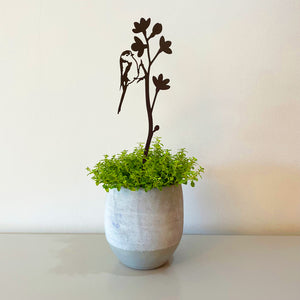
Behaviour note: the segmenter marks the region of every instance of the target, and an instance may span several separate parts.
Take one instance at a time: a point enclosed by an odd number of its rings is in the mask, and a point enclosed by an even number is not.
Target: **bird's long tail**
[[[125,95],[127,89],[127,85],[125,85],[124,87],[123,85],[123,90],[120,101],[118,109],[118,112],[117,113],[119,114],[121,110],[122,105]]]

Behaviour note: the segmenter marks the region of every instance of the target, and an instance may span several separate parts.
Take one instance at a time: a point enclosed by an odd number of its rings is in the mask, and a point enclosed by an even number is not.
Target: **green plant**
[[[187,157],[185,148],[180,149],[177,153],[172,154],[171,150],[163,148],[160,138],[156,138],[149,149],[146,162],[145,160],[144,146],[141,142],[130,154],[126,149],[119,154],[110,157],[106,155],[91,169],[87,167],[88,175],[93,175],[91,179],[95,180],[97,186],[101,183],[106,191],[115,188],[119,190],[123,187],[133,191],[141,188],[148,191],[154,188],[162,189],[162,187],[177,184],[186,184],[190,182],[192,188],[205,169],[198,165],[196,157]]]

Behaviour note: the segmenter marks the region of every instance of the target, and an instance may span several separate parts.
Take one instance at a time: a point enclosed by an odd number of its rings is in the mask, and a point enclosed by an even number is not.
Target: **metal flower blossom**
[[[155,76],[152,77],[154,85],[155,85],[157,90],[166,90],[170,88],[171,87],[167,84],[171,81],[168,79],[163,79],[163,74],[160,74],[157,79]]]
[[[165,41],[165,38],[162,36],[160,39],[160,51],[163,52],[168,53],[166,54],[171,54],[172,52],[171,48],[170,50],[171,43],[172,45],[171,41]]]
[[[149,39],[154,37],[156,35],[160,34],[162,31],[162,25],[160,23],[156,23],[153,27],[151,35],[150,34]]]
[[[135,28],[131,30],[135,33],[137,33],[146,32],[146,31],[150,24],[151,20],[149,17],[146,21],[143,17],[142,19],[141,17],[140,22],[134,22],[134,26]]]
[[[147,44],[146,46],[142,41],[142,40],[137,37],[134,37],[135,43],[132,44],[131,47],[132,50],[138,52],[137,54],[139,58],[140,57],[143,55],[145,47],[146,48],[147,48]]]
[[[152,57],[150,50],[150,40],[162,32],[162,25],[159,23],[155,23],[151,32],[147,33],[147,29],[150,27],[151,19],[141,18],[139,22],[134,22],[134,27],[132,31],[137,34],[141,34],[140,38],[136,36],[134,38],[134,42],[131,46],[132,51],[137,52],[138,59],[130,50],[123,51],[120,57],[121,85],[122,93],[118,110],[120,114],[122,104],[128,87],[134,82],[138,83],[143,80],[145,83],[145,93],[146,107],[148,119],[148,134],[144,150],[144,158],[143,163],[146,161],[152,138],[154,133],[160,129],[159,125],[153,123],[153,111],[158,95],[161,90],[167,90],[171,87],[169,84],[170,80],[163,77],[163,73],[157,77],[153,75],[152,80],[155,87],[155,93],[151,98],[150,87],[151,79],[150,75],[153,64],[159,55],[163,52],[170,54],[172,53],[171,46],[171,41],[166,41],[163,35],[159,40],[159,46],[155,55]],[[143,59],[146,63],[144,64]]]

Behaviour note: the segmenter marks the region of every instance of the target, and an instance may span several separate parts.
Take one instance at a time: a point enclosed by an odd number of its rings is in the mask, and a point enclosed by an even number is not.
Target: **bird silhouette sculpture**
[[[120,89],[122,89],[122,93],[118,109],[118,114],[120,113],[122,105],[126,92],[128,85],[132,83],[139,78],[139,68],[137,60],[135,58],[133,53],[129,50],[124,50],[126,51],[123,51],[120,57],[120,71],[121,75],[120,82]]]

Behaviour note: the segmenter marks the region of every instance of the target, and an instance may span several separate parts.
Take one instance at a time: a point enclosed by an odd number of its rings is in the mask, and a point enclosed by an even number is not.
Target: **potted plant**
[[[107,155],[92,168],[86,168],[98,186],[100,183],[107,192],[105,212],[105,234],[108,242],[113,251],[122,263],[132,268],[141,269],[152,269],[163,265],[171,256],[179,244],[183,229],[183,197],[181,184],[189,184],[193,187],[204,169],[198,165],[196,157],[188,157],[184,148],[173,154],[170,149],[165,149],[158,136],[151,145],[154,132],[159,131],[159,125],[154,125],[153,118],[153,112],[159,92],[170,89],[169,79],[164,78],[163,74],[151,77],[151,68],[159,55],[172,53],[171,47],[171,41],[167,41],[164,36],[160,36],[158,49],[155,55],[151,58],[150,41],[162,32],[162,24],[156,23],[149,32],[151,19],[141,18],[139,22],[134,23],[133,33],[140,35],[134,37],[134,42],[131,46],[131,50],[126,50],[121,53],[120,60],[121,81],[120,86],[122,92],[117,112],[120,113],[128,87],[134,82],[139,83],[144,83],[145,89],[145,98],[148,121],[148,134],[145,144],[141,143],[130,153],[126,150],[111,157]],[[150,84],[155,86],[155,92],[152,99],[150,93]]]

